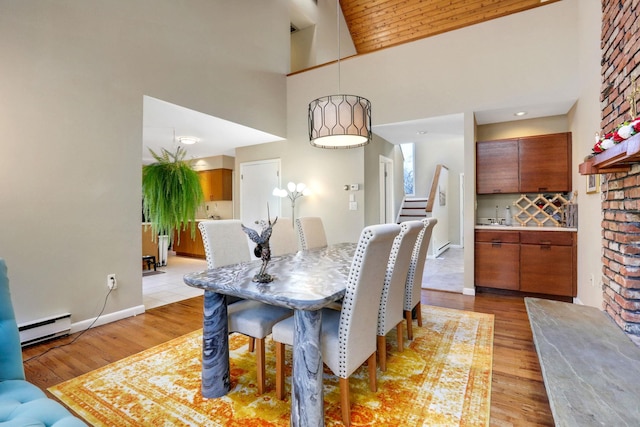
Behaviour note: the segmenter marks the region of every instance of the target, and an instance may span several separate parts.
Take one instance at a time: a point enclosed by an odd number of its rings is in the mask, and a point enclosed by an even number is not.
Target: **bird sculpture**
[[[269,241],[272,233],[272,228],[276,223],[278,218],[276,217],[272,223],[270,217],[267,222],[263,222],[263,227],[260,233],[253,229],[242,225],[242,229],[248,236],[252,242],[256,243],[256,246],[254,250],[254,255],[261,258],[262,262],[262,265],[259,273],[254,276],[253,280],[260,283],[268,283],[273,281],[274,277],[266,272],[267,265],[271,258],[271,253]]]

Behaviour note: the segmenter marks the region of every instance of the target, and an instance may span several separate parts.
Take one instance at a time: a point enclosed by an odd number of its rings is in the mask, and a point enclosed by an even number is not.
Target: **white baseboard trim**
[[[464,287],[463,290],[463,295],[474,296],[475,296],[475,288],[468,288]]]
[[[98,318],[92,318],[71,324],[70,333],[74,333],[82,331],[90,327],[99,326],[144,313],[145,309],[144,305],[140,305],[116,312],[110,313],[103,315]],[[94,320],[96,324],[93,324]]]

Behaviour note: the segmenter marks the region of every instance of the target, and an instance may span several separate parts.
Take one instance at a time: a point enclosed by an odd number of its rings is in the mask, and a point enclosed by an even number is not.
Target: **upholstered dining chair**
[[[291,223],[291,218],[278,218],[276,224],[273,226],[272,233],[270,240],[271,256],[277,256],[297,252],[299,249],[298,238],[296,230]]]
[[[400,226],[396,224],[381,224],[365,227],[361,233],[350,269],[341,311],[326,309],[322,310],[321,348],[323,361],[339,379],[341,399],[342,420],[345,425],[350,426],[349,376],[367,360],[368,366],[370,390],[376,391],[376,329],[378,310],[387,264],[394,239],[400,231]],[[288,318],[274,325],[272,337],[276,344],[276,393],[279,399],[284,399],[284,344],[294,345],[294,318]]]
[[[296,219],[296,223],[299,236],[301,249],[305,250],[324,247],[328,246],[325,231],[321,217],[302,217]]]
[[[387,267],[378,314],[377,325],[377,348],[379,365],[382,372],[386,371],[386,335],[395,327],[397,331],[397,344],[399,352],[403,352],[403,326],[404,320],[403,315],[404,293],[405,285],[408,274],[412,253],[419,234],[424,229],[425,225],[421,220],[402,222],[399,234],[394,240]]]
[[[418,326],[422,326],[421,305],[421,288],[425,262],[427,255],[427,250],[430,242],[433,229],[437,222],[436,218],[426,218],[422,220],[425,224],[425,226],[419,235],[412,253],[411,261],[405,285],[404,302],[404,311],[407,327],[407,335],[409,340],[413,340],[412,321],[412,312],[415,307]]]
[[[259,395],[265,391],[265,339],[271,332],[273,325],[294,313],[290,309],[271,305],[252,300],[239,300],[227,305],[229,333],[237,332],[250,337],[249,350],[253,352],[255,347],[256,357],[257,387]],[[212,220],[208,221],[201,221],[198,226],[202,236],[208,268],[212,269],[220,266],[250,261],[250,251],[246,235],[242,229],[240,220]]]

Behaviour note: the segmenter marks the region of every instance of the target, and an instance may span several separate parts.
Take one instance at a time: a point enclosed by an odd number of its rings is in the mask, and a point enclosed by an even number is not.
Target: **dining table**
[[[321,342],[322,309],[344,298],[351,264],[357,247],[356,243],[340,243],[321,248],[301,251],[272,258],[268,264],[266,272],[274,277],[269,283],[256,282],[253,278],[262,268],[262,260],[256,260],[185,274],[184,281],[188,286],[204,289],[202,369],[202,395],[206,398],[214,398],[226,395],[230,390],[230,370],[226,295],[254,300],[273,305],[292,308],[294,318],[294,336],[290,426],[324,426],[323,368]]]

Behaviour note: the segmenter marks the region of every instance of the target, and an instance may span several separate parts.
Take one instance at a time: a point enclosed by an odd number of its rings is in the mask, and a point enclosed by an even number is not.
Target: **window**
[[[400,145],[404,160],[403,162],[404,182],[404,189],[405,195],[410,196],[415,195],[415,182],[414,163],[415,143],[404,143]]]

